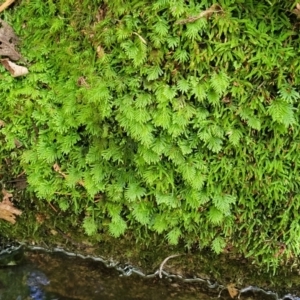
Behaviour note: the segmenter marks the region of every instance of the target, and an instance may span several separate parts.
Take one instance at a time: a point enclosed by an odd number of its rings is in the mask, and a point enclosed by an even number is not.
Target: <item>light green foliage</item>
[[[126,222],[119,216],[115,216],[117,217],[112,218],[112,220],[110,224],[109,225],[109,231],[114,237],[118,237],[124,233],[127,227]]]
[[[89,209],[93,211],[93,218],[88,213],[82,224],[88,235],[100,231],[117,237],[131,230],[139,236],[145,231],[165,237],[171,244],[199,242],[201,246],[209,245],[219,254],[229,241],[245,254],[269,247],[261,256],[274,258],[280,243],[286,244],[286,253],[300,254],[298,237],[299,225],[293,221],[298,219],[299,203],[299,104],[299,21],[291,12],[295,1],[220,1],[218,11],[205,18],[193,18],[212,6],[212,1],[155,0],[131,1],[127,0],[95,1],[34,1],[21,1],[9,15],[7,11],[4,18],[12,24],[22,41],[21,50],[30,71],[26,77],[13,79],[1,67],[2,77],[0,83],[2,121],[6,124],[1,129],[2,146],[0,152],[2,160],[9,158],[14,166],[11,170],[12,174],[26,172],[30,190],[41,200],[53,201],[62,210],[78,214],[78,218]],[[22,143],[22,147],[16,148],[15,139]]]
[[[85,230],[85,233],[86,231],[87,235],[90,235],[95,234],[98,228],[97,229],[97,224],[96,224],[94,219],[91,217],[85,217],[85,219],[83,221],[83,225],[82,225]]]
[[[215,238],[212,242],[212,248],[215,252],[219,254],[219,252],[220,254],[226,245],[226,242],[223,238],[219,237]]]
[[[175,227],[175,228],[172,229],[167,235],[168,240],[171,245],[175,245],[178,244],[178,243],[181,233],[180,229]]]

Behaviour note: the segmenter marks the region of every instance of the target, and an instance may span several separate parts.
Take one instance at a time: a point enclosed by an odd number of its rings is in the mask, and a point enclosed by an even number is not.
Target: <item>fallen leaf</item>
[[[57,235],[58,233],[56,230],[52,229],[51,228],[50,233],[53,235]]]
[[[7,190],[3,189],[2,188],[3,200],[4,201],[10,200],[8,199],[13,197],[13,194],[9,193]]]
[[[7,199],[0,202],[0,218],[5,220],[13,224],[15,224],[16,220],[16,216],[22,214],[22,211],[14,207],[12,203]]]
[[[105,18],[106,11],[103,9],[99,8],[97,13],[95,17],[96,17],[97,22],[99,22]]]
[[[78,78],[77,83],[79,86],[83,86],[89,88],[90,87],[88,83],[87,83],[85,78],[82,76]]]
[[[0,55],[9,57],[12,60],[18,60],[22,57],[21,56],[15,49],[15,45],[17,44],[19,40],[17,36],[15,34],[12,28],[9,24],[4,21],[0,19]]]
[[[231,283],[227,285],[227,287],[230,297],[232,298],[236,297],[239,293],[239,291],[236,287],[235,289],[235,284],[233,283]]]
[[[97,54],[98,58],[100,58],[104,57],[105,54],[105,50],[104,52],[103,46],[102,48],[100,44],[96,49]]]
[[[37,213],[35,217],[36,217],[36,220],[39,224],[43,224],[45,220],[45,216],[43,214]]]
[[[292,12],[295,14],[296,14],[297,18],[299,18],[300,16],[300,3],[298,3],[297,2],[296,7]]]
[[[26,67],[18,65],[12,62],[8,59],[1,59],[1,62],[4,67],[8,70],[13,77],[17,77],[22,76],[28,74],[29,71],[28,70]]]

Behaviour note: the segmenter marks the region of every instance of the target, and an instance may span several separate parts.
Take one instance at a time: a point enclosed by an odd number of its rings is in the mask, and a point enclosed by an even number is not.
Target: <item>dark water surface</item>
[[[58,299],[62,300],[73,299],[85,299],[89,300],[104,299],[168,299],[208,299],[205,295],[198,291],[196,285],[184,283],[170,279],[161,279],[157,277],[145,279],[137,275],[126,276],[112,267],[107,267],[104,263],[90,259],[84,259],[77,257],[73,257],[60,253],[50,253],[39,251],[25,252],[22,262],[14,266],[2,266],[0,270],[0,300],[25,300],[29,299],[42,300],[50,300]]]
[[[231,299],[227,288],[213,283],[208,280],[192,280],[185,282],[179,278],[164,276],[160,279],[158,272],[147,277],[140,276],[130,267],[121,267],[112,263],[108,265],[103,262],[94,259],[68,255],[62,252],[49,253],[40,250],[26,251],[13,257],[0,267],[0,300],[64,300],[77,299],[96,300],[107,299],[122,300],[137,299],[141,300],[172,299],[201,299]],[[240,299],[246,300],[257,299],[269,299],[300,300],[297,296],[293,295],[278,296],[272,292],[250,287],[241,290]],[[14,263],[16,265],[8,265]]]

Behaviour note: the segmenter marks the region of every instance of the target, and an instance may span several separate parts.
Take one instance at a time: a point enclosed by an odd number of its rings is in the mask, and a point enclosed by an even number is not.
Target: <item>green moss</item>
[[[197,244],[202,248],[208,246],[218,253],[229,246],[265,265],[276,267],[283,261],[291,260],[299,254],[299,153],[299,103],[298,20],[292,12],[293,1],[222,1],[214,7],[207,1],[135,1],[38,1],[23,1],[5,12],[5,18],[15,29],[22,41],[20,48],[30,73],[24,78],[12,79],[1,67],[2,77],[0,83],[2,120],[7,124],[1,129],[1,151],[3,183],[24,171],[28,182],[27,191],[34,195],[33,218],[38,207],[50,204],[56,207],[58,216],[70,216],[71,220],[84,228],[87,234],[101,239],[109,234],[118,237],[129,233],[140,243],[150,244],[154,239],[190,246]],[[23,229],[34,238],[38,229],[31,225]],[[214,11],[206,18],[197,18],[207,9]],[[24,213],[30,215],[30,204],[24,204]],[[22,143],[22,147],[16,148],[15,139]]]

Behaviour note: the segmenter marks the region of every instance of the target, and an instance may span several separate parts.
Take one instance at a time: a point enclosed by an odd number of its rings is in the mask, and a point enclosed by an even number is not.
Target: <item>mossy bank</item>
[[[30,73],[25,77],[13,78],[1,68],[0,95],[1,123],[1,146],[0,150],[2,181],[4,187],[14,189],[8,183],[24,173],[27,181],[26,193],[31,195],[32,204],[27,196],[18,203],[24,209],[21,218],[42,205],[51,206],[54,213],[69,216],[76,225],[83,227],[87,235],[101,237],[109,235],[125,240],[127,235],[133,236],[139,244],[150,244],[154,241],[192,248],[211,247],[215,252],[234,251],[264,264],[275,266],[286,261],[292,262],[300,253],[299,195],[300,136],[299,115],[299,12],[295,1],[262,1],[224,0],[220,2],[171,0],[143,1],[112,0],[108,1],[58,1],[24,0],[16,2],[2,17],[12,26],[21,40],[20,51]],[[3,220],[0,226],[7,227]]]

